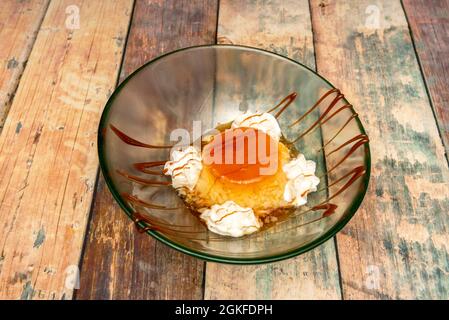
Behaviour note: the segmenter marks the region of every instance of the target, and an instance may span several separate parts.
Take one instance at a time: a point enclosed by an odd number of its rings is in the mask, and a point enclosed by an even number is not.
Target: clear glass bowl
[[[251,264],[275,261],[295,256],[316,247],[336,234],[352,217],[362,201],[368,186],[370,171],[370,154],[368,140],[362,125],[351,105],[334,90],[313,109],[316,102],[334,87],[325,79],[306,67],[290,59],[262,50],[242,46],[210,45],[182,49],[159,57],[142,66],[121,83],[108,101],[100,121],[98,141],[100,164],[105,180],[117,202],[138,227],[164,243],[185,253],[211,261],[241,264]],[[321,180],[318,191],[309,195],[307,205],[299,208],[286,219],[255,234],[241,238],[223,237],[210,232],[189,211],[171,187],[163,184],[144,185],[128,177],[154,181],[171,181],[167,178],[153,173],[161,173],[162,167],[148,168],[155,172],[144,173],[136,169],[134,163],[168,160],[170,150],[166,148],[146,148],[126,143],[111,129],[112,125],[133,139],[152,145],[171,145],[170,134],[176,129],[183,128],[191,132],[195,121],[201,121],[203,131],[233,120],[237,114],[248,109],[254,111],[267,111],[293,91],[299,96],[278,118],[285,137],[295,143],[295,147],[308,158],[317,162],[317,174]],[[152,204],[143,206],[136,198]],[[296,119],[301,119],[297,124],[290,126]]]

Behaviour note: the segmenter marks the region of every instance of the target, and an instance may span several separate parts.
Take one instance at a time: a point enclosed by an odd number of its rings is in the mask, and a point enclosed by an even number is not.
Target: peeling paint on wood
[[[428,1],[422,0],[405,0],[403,3],[413,37],[414,43],[433,105],[437,121],[442,138],[446,148],[446,158],[449,151],[449,60],[449,0],[433,0],[430,5]]]
[[[23,288],[23,290],[20,297],[21,300],[30,300],[32,299],[34,295],[34,291],[32,285],[31,286],[31,281],[27,281],[24,285]]]
[[[39,248],[43,243],[45,239],[45,232],[43,228],[41,228],[38,232],[35,240],[33,246],[33,248]]]
[[[14,58],[10,59],[7,63],[7,69],[12,69],[17,67],[18,65],[18,63],[16,59]]]
[[[21,122],[19,121],[17,124],[15,132],[16,134],[20,133],[20,131],[22,127],[23,126]]]
[[[49,0],[32,0],[28,1],[2,1],[0,9],[0,133],[5,120],[25,65],[34,43],[36,35],[48,6]]]

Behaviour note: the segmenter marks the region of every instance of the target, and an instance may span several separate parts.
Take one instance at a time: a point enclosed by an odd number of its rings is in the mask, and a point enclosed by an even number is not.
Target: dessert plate
[[[98,142],[100,165],[107,184],[114,197],[128,216],[135,222],[138,231],[147,233],[166,244],[185,253],[211,261],[242,264],[271,262],[295,256],[316,247],[336,234],[354,215],[362,201],[368,186],[370,171],[369,140],[353,107],[346,99],[343,93],[309,68],[285,57],[255,48],[231,45],[210,45],[181,49],[156,58],[138,69],[119,85],[108,101],[100,120]],[[276,117],[286,141],[308,159],[316,163],[316,175],[320,181],[316,191],[307,195],[307,204],[294,208],[275,222],[266,224],[259,231],[240,237],[230,237],[211,232],[189,208],[172,187],[170,177],[165,175],[163,169],[174,143],[199,143],[210,129],[231,122],[243,113],[270,112]],[[262,191],[242,188],[243,197],[258,199]]]

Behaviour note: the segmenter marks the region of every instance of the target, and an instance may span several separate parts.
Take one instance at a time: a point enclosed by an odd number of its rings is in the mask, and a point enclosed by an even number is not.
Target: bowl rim
[[[352,218],[360,206],[367,191],[369,183],[371,170],[371,155],[369,142],[364,144],[365,154],[364,163],[366,170],[363,176],[362,190],[356,196],[340,220],[326,232],[316,239],[306,244],[294,249],[289,250],[285,252],[267,256],[253,258],[247,258],[225,257],[202,252],[188,248],[166,237],[157,231],[151,230],[145,231],[151,236],[172,248],[189,255],[206,261],[239,265],[252,264],[260,264],[278,261],[294,257],[309,251],[317,247],[336,235]],[[309,67],[297,61],[282,55],[263,49],[244,45],[224,44],[208,44],[204,45],[200,45],[185,47],[162,54],[148,61],[127,76],[115,89],[109,98],[102,112],[98,128],[97,143],[97,149],[99,158],[100,168],[106,183],[112,195],[126,215],[133,221],[133,212],[120,195],[114,184],[110,175],[106,160],[105,151],[103,147],[104,143],[104,134],[106,127],[106,122],[110,110],[117,95],[134,76],[151,64],[167,56],[184,51],[201,48],[235,48],[244,50],[248,50],[270,55],[276,58],[286,60],[295,64],[311,72],[320,78],[332,88],[335,88],[331,82]],[[355,116],[356,123],[361,133],[366,135],[366,132],[358,116]],[[357,115],[351,103],[350,111]],[[141,222],[137,222],[140,227],[146,227]]]

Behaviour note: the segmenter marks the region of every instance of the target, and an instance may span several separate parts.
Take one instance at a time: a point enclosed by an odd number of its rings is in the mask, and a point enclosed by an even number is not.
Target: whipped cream
[[[315,175],[316,165],[314,161],[305,159],[304,155],[300,154],[297,158],[284,165],[282,169],[285,173],[288,179],[287,183],[284,190],[284,200],[297,206],[303,205],[307,203],[307,195],[311,192],[317,191],[317,186],[320,182],[319,178]]]
[[[240,206],[233,201],[227,201],[220,205],[216,204],[209,208],[204,208],[200,210],[201,213],[200,218],[205,221],[209,230],[215,233],[227,236],[238,237],[256,232],[262,225],[254,213],[253,209]]]
[[[232,128],[249,127],[257,129],[264,132],[270,136],[278,142],[282,134],[279,124],[276,118],[272,115],[268,113],[263,113],[259,112],[253,113],[248,111],[236,117],[232,124]]]
[[[200,152],[193,146],[189,146],[183,150],[174,150],[171,154],[171,161],[167,161],[164,166],[164,174],[171,175],[172,181],[172,186],[179,191],[182,192],[180,189],[185,187],[191,190],[193,190],[197,182],[201,172],[202,168],[202,160]]]

